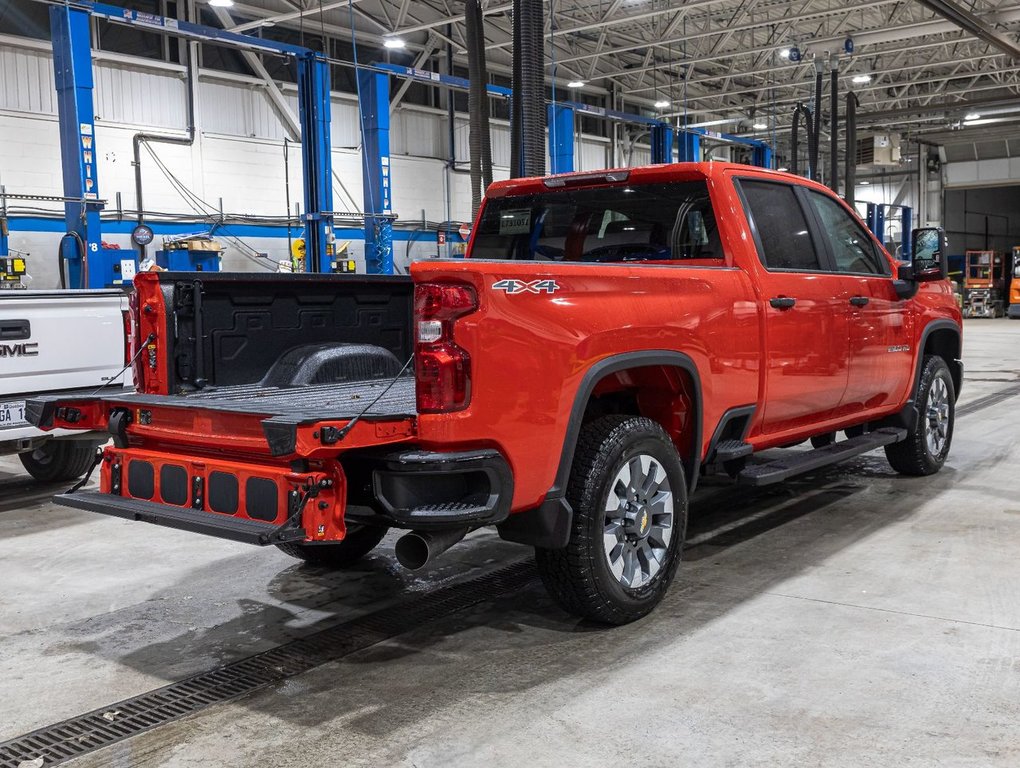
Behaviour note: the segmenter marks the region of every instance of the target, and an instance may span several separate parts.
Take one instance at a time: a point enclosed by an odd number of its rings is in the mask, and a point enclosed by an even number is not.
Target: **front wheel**
[[[944,464],[950,449],[955,418],[955,387],[947,364],[941,357],[929,356],[925,359],[915,398],[919,411],[919,417],[905,440],[885,447],[886,456],[893,469],[902,474],[914,476],[926,476],[938,472]]]
[[[335,569],[344,569],[356,563],[376,547],[384,537],[388,529],[383,526],[358,526],[353,524],[348,526],[346,537],[340,542],[318,543],[293,542],[275,545],[283,552],[295,558],[303,560],[311,565]]]
[[[541,579],[552,596],[569,612],[592,620],[619,625],[634,621],[650,612],[662,599],[679,565],[687,518],[687,496],[684,470],[673,442],[658,424],[644,417],[606,416],[585,425],[580,432],[566,497],[574,511],[569,545],[561,550],[536,549],[536,559]]]

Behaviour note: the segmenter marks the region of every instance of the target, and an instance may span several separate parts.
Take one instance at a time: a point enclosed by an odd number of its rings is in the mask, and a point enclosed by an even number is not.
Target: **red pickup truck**
[[[373,549],[390,527],[410,530],[395,545],[400,562],[418,568],[477,527],[495,525],[503,538],[533,545],[544,584],[567,610],[603,622],[624,623],[646,614],[662,598],[680,561],[690,495],[703,473],[725,470],[739,483],[762,486],[882,446],[897,472],[923,476],[940,470],[951,445],[955,400],[961,386],[961,316],[948,284],[940,230],[916,230],[912,264],[895,262],[846,205],[826,188],[801,178],[738,165],[706,162],[507,181],[490,186],[464,260],[415,262],[410,277],[166,273],[138,275],[133,303],[133,351],[137,394],[32,401],[29,417],[42,428],[107,429],[115,443],[100,454],[100,491],[78,490],[56,498],[68,506],[281,549],[313,563],[343,568]],[[812,447],[760,458],[754,454],[811,440]]]

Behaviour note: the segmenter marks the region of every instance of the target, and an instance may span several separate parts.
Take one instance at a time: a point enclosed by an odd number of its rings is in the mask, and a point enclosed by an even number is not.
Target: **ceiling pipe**
[[[974,35],[1007,54],[1015,61],[1020,59],[1020,46],[1008,37],[992,27],[983,19],[949,0],[916,0],[922,5],[948,20],[958,27]]]

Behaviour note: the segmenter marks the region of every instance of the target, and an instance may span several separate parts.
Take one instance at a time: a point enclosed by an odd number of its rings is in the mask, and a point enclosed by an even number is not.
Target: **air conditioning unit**
[[[898,166],[900,162],[900,136],[896,133],[884,133],[858,138],[856,149],[856,164],[858,168],[871,169],[887,166]]]

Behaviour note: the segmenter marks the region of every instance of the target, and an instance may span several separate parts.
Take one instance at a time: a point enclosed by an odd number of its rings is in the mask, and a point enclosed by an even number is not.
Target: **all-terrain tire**
[[[615,415],[598,418],[582,428],[576,448],[566,497],[574,512],[569,544],[563,549],[536,549],[536,559],[541,579],[549,592],[566,611],[591,620],[616,625],[632,622],[646,615],[660,602],[672,581],[680,560],[687,520],[687,492],[684,471],[675,446],[661,426],[648,418]],[[610,493],[620,498],[618,478],[623,469],[645,461],[645,456],[659,465],[668,483],[671,511],[669,542],[656,550],[660,558],[657,569],[635,587],[625,586],[619,575],[614,574],[604,540],[614,541],[606,529],[610,503],[619,505],[615,515],[625,506],[618,501],[611,502]],[[647,495],[637,500],[653,521],[644,538],[663,535],[654,520],[666,520],[665,514],[657,515],[652,509],[666,510],[666,506],[654,506]],[[661,480],[653,493],[665,493]]]
[[[284,553],[312,565],[335,569],[342,569],[355,564],[378,545],[388,530],[385,526],[363,526],[349,525],[345,539],[339,542],[321,543],[290,542],[275,545]]]
[[[51,482],[75,480],[83,476],[93,464],[100,442],[77,440],[58,440],[52,439],[45,442],[34,450],[19,454],[22,464],[32,477],[41,482]]]
[[[939,356],[926,356],[914,400],[918,408],[919,417],[905,440],[885,447],[886,456],[893,469],[902,474],[912,476],[926,476],[938,472],[944,464],[951,446],[955,416],[955,388],[947,363]]]

